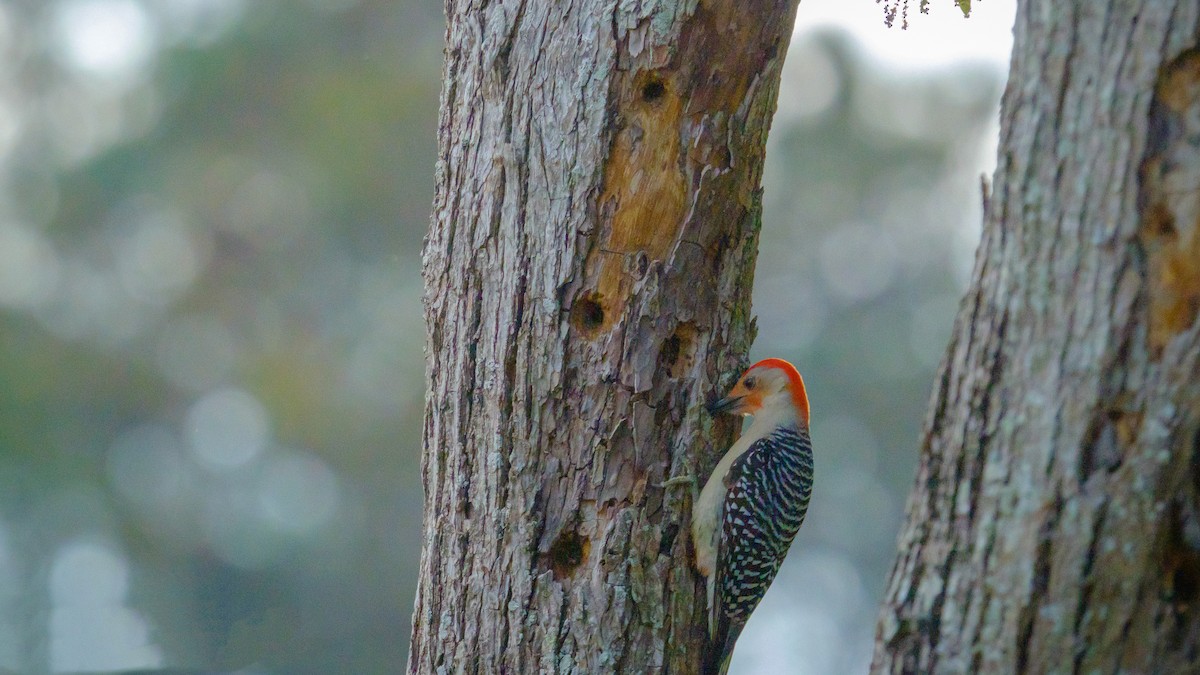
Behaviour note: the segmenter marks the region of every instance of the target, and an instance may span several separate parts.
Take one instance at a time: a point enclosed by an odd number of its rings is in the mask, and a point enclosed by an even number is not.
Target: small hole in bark
[[[587,539],[580,536],[578,532],[572,530],[561,533],[556,539],[549,550],[549,562],[555,578],[560,580],[572,576],[575,571],[586,559],[591,544]]]
[[[1176,234],[1176,229],[1174,216],[1166,206],[1162,204],[1155,204],[1150,207],[1147,215],[1146,228],[1152,236],[1163,237],[1174,237]]]
[[[605,313],[599,294],[591,293],[576,300],[571,311],[571,322],[574,327],[589,336],[593,336],[603,327],[605,320]]]
[[[459,488],[457,492],[458,502],[458,510],[464,517],[470,519],[472,510],[471,494],[464,485]]]
[[[722,268],[725,256],[725,252],[730,246],[732,242],[727,235],[723,235],[718,238],[708,247],[706,251],[711,272],[715,276],[719,276]]]
[[[1171,506],[1171,529],[1165,552],[1164,560],[1165,576],[1170,579],[1170,592],[1177,612],[1185,611],[1200,599],[1200,524],[1197,520],[1196,496],[1186,491],[1176,497]]]
[[[659,555],[669,555],[673,547],[680,528],[677,523],[669,523],[664,529],[662,538],[660,542],[659,551]]]
[[[680,339],[678,335],[673,335],[665,340],[660,354],[660,361],[665,368],[669,369],[674,366],[678,359],[680,348]]]
[[[641,279],[645,277],[648,271],[650,262],[648,256],[645,251],[638,251],[634,258],[634,274],[637,279]]]
[[[1173,582],[1174,586],[1174,599],[1177,604],[1191,605],[1196,601],[1200,587],[1200,576],[1194,565],[1195,561],[1191,560],[1192,565],[1182,564],[1175,570]]]
[[[644,101],[652,103],[660,100],[666,93],[666,85],[662,80],[655,78],[646,82],[642,87],[641,94]]]
[[[1192,487],[1194,498],[1200,500],[1200,427],[1193,434],[1191,451],[1190,464]]]
[[[679,378],[684,376],[690,371],[695,354],[695,343],[696,329],[694,324],[690,322],[685,322],[678,325],[673,334],[664,341],[659,354],[659,369],[673,378]]]

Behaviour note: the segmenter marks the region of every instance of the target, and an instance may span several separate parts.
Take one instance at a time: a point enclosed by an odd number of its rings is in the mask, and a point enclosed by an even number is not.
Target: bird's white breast
[[[748,449],[754,440],[747,434],[738,439],[717,464],[698,497],[693,513],[693,539],[695,550],[697,568],[706,576],[711,576],[716,563],[717,538],[721,524],[721,507],[724,501],[727,489],[724,480],[734,460]]]
[[[765,407],[756,414],[751,425],[719,461],[702,490],[693,509],[692,530],[697,569],[707,577],[711,577],[716,564],[717,548],[721,525],[721,510],[727,491],[725,479],[734,461],[749,449],[754,442],[768,435],[776,428],[795,423],[795,411],[788,405],[778,404]]]

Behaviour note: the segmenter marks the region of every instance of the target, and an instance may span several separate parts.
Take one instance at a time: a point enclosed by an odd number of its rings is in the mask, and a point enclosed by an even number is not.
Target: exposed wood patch
[[[600,248],[593,252],[587,264],[590,270],[598,266],[597,295],[607,300],[605,320],[598,330],[607,329],[615,318],[621,316],[638,269],[652,261],[662,261],[666,259],[683,226],[686,186],[680,158],[680,129],[682,102],[678,93],[662,73],[644,70],[634,78],[634,94],[621,112],[622,123],[605,166],[604,191],[599,202],[607,229]]]
[[[1200,235],[1197,231],[1200,220],[1200,51],[1190,50],[1166,66],[1155,89],[1155,98],[1150,110],[1148,154],[1141,167],[1143,220],[1141,238],[1147,253],[1150,288],[1150,345],[1156,358],[1172,337],[1194,325],[1200,304]]]

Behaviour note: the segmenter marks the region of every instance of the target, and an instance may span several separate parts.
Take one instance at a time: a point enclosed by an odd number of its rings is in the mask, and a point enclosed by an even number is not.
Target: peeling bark
[[[1019,2],[1011,75],[1002,106],[1000,153],[971,287],[963,301],[931,404],[917,476],[879,624],[873,673],[1200,673],[1200,443],[1200,322],[1200,50],[1200,3],[1195,0],[1077,0],[1070,2]]]
[[[715,424],[700,411],[722,376],[737,374],[753,337],[750,292],[760,219],[760,183],[765,143],[795,12],[795,0],[488,2],[450,1],[434,214],[424,254],[428,389],[424,436],[424,540],[409,667],[412,672],[528,673],[695,672],[704,633],[704,587],[689,563],[689,489],[659,487],[672,475],[705,475],[736,429],[731,422]]]

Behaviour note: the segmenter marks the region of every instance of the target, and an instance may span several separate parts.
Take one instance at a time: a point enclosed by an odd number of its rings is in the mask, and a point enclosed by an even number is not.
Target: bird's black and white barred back
[[[729,413],[753,417],[752,423],[722,456],[693,504],[692,536],[696,568],[705,578],[709,607],[709,638],[701,664],[702,675],[721,675],[726,671],[733,649],[745,623],[769,588],[804,518],[811,495],[813,480],[813,454],[809,436],[809,405],[803,380],[793,365],[779,358],[764,359],[747,369],[726,396],[706,406],[711,414]]]
[[[709,624],[714,628],[713,644],[727,657],[747,620],[767,591],[804,519],[812,492],[814,467],[811,443],[807,429],[796,426],[776,428],[771,434],[756,441],[731,466],[725,478],[727,489],[718,548],[717,579]]]

